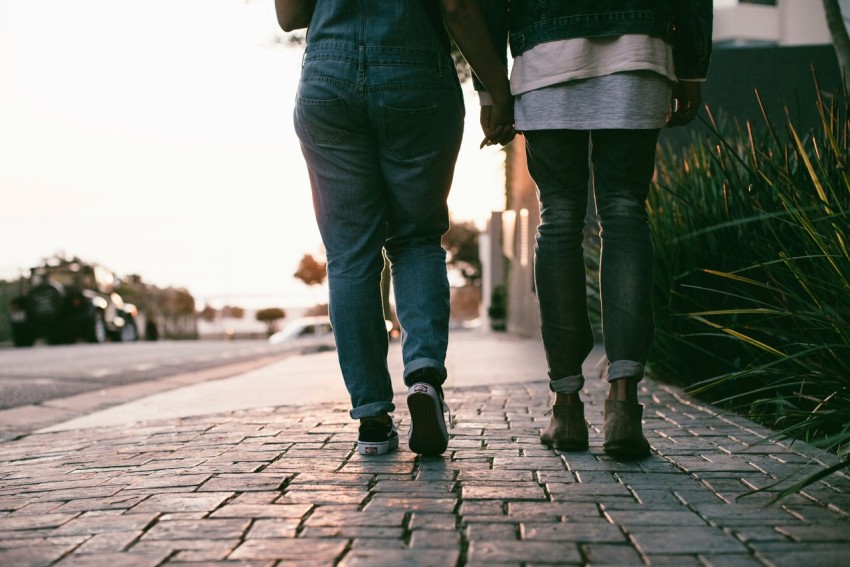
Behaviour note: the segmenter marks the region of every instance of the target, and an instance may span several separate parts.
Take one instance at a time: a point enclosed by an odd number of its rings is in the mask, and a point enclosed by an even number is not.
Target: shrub
[[[696,140],[680,155],[668,148],[659,156],[656,186],[649,201],[650,221],[656,245],[655,315],[658,333],[649,365],[655,376],[685,386],[691,392],[744,414],[786,435],[806,440],[838,454],[846,467],[850,457],[850,173],[847,169],[850,132],[847,97],[834,97],[828,102],[818,99],[821,122],[809,132],[799,131],[789,118],[780,130],[767,120],[762,135],[751,124],[721,128],[709,114],[710,139]]]

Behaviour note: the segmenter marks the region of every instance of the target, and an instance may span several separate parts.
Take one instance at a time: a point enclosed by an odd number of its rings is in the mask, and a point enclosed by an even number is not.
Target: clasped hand
[[[481,106],[480,113],[480,124],[485,137],[480,144],[480,148],[490,145],[499,144],[503,146],[511,142],[517,133],[514,126],[513,98],[506,104],[495,103],[492,105]]]

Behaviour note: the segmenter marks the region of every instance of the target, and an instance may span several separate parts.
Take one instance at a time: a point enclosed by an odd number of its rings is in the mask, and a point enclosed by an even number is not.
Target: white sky
[[[60,250],[103,264],[121,274],[138,273],[151,284],[186,286],[198,299],[211,298],[247,306],[284,305],[315,301],[316,295],[292,277],[301,255],[320,251],[305,166],[290,122],[302,50],[272,45],[278,32],[271,0],[37,0],[0,0],[0,278],[12,276]],[[494,147],[478,151],[477,100],[467,84],[467,128],[450,202],[454,218],[475,220],[479,224],[503,204],[502,154]]]

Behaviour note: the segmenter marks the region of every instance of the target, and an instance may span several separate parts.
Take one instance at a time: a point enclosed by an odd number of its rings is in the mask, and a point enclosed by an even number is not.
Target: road
[[[242,362],[273,357],[283,357],[293,352],[292,346],[284,345],[271,345],[263,341],[165,341],[133,343],[81,344],[62,346],[38,345],[32,348],[20,349],[0,348],[0,410],[32,405],[79,394]]]

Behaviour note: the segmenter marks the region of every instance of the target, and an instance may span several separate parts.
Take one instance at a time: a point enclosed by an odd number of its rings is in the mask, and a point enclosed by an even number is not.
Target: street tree
[[[275,307],[259,309],[256,314],[256,320],[265,323],[267,327],[267,332],[270,337],[277,329],[277,322],[285,317],[285,313],[284,309]]]
[[[300,261],[297,269],[293,276],[303,282],[308,286],[319,285],[323,284],[327,276],[327,264],[317,260],[312,254],[305,254]]]
[[[453,222],[448,231],[442,236],[442,244],[447,252],[447,264],[459,273],[467,284],[472,285],[476,284],[480,281],[482,269],[477,238],[480,232],[473,222],[467,221],[463,222]]]

